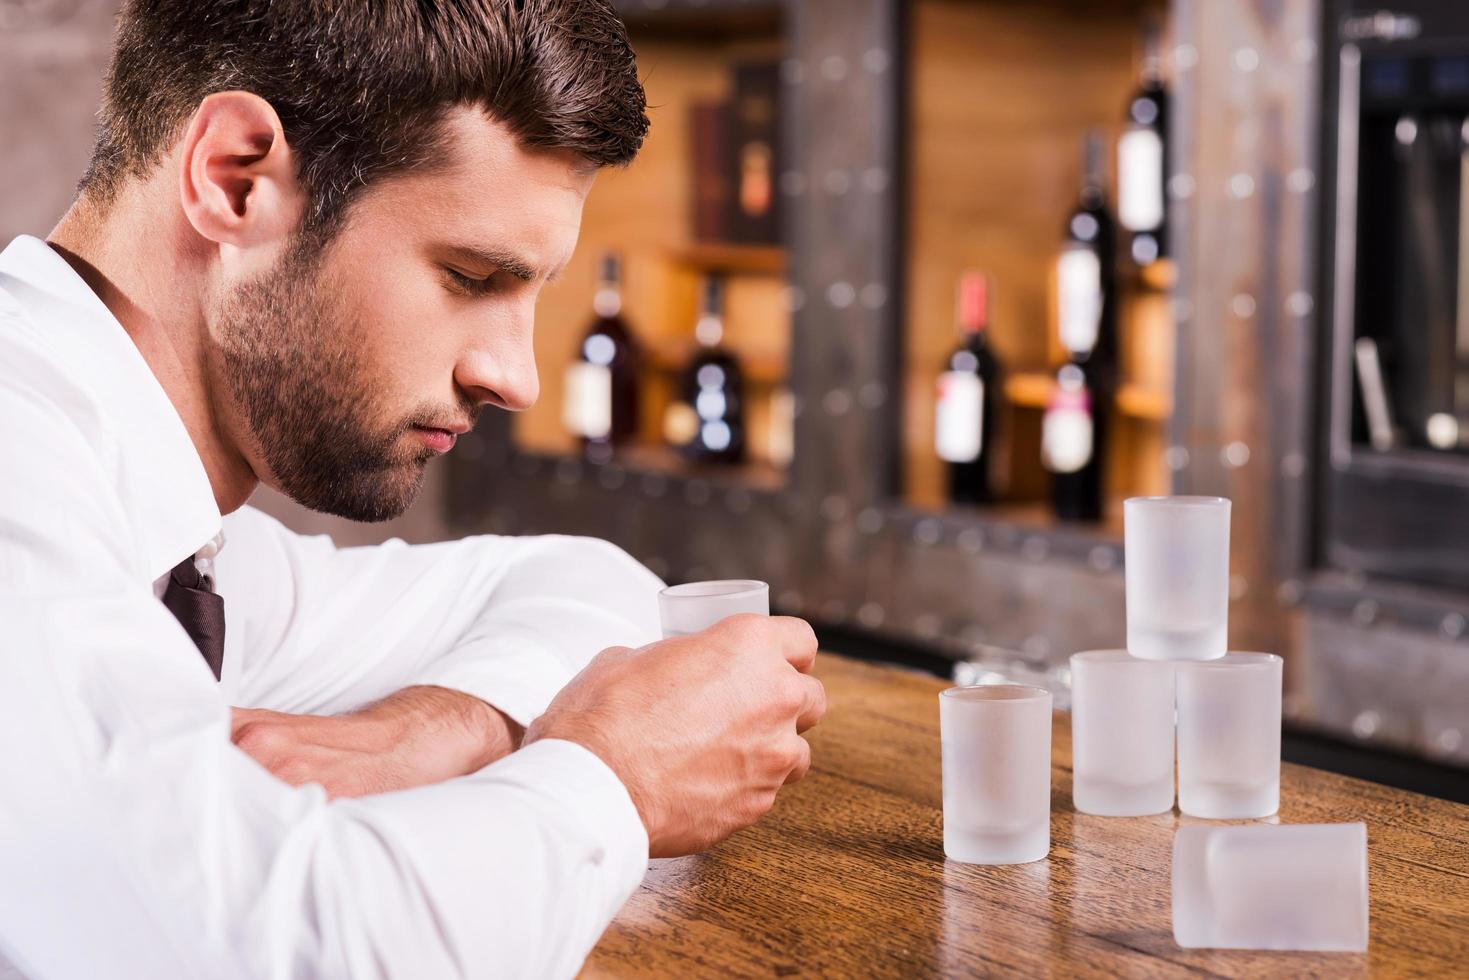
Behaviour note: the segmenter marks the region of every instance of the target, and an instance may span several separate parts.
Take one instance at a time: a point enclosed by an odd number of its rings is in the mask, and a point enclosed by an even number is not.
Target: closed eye
[[[468,275],[452,267],[444,267],[446,285],[451,291],[461,295],[475,297],[486,295],[499,288],[499,271],[482,278]]]

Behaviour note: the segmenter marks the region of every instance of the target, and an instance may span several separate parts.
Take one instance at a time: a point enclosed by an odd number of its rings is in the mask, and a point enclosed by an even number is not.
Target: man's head
[[[362,520],[385,519],[403,511],[417,493],[425,461],[453,439],[435,431],[464,429],[486,402],[515,410],[534,402],[538,388],[529,334],[538,289],[568,261],[596,168],[629,162],[646,132],[645,102],[624,28],[604,0],[136,0],[124,5],[94,159],[82,185],[83,197],[108,217],[134,199],[162,202],[181,218],[181,260],[198,272],[198,310],[209,334],[201,356],[214,420],[261,478],[313,508]],[[125,193],[140,184],[152,188],[145,198]]]

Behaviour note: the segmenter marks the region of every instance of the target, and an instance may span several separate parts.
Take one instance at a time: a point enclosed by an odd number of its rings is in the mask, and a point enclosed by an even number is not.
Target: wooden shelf
[[[1130,382],[1123,384],[1117,393],[1116,406],[1121,414],[1143,420],[1159,422],[1167,420],[1171,413],[1171,398],[1167,392]],[[1005,383],[1005,397],[1012,404],[1022,408],[1044,409],[1049,402],[1054,383],[1053,375],[1041,372],[1022,372],[1007,376]]]
[[[640,444],[622,448],[616,451],[610,465],[616,465],[634,473],[654,473],[675,477],[741,484],[753,489],[778,489],[785,484],[785,472],[766,461],[750,460],[737,464],[692,464],[671,447],[658,444]]]
[[[675,373],[682,370],[689,362],[695,351],[695,341],[690,337],[654,337],[641,340],[646,368],[666,373]],[[739,360],[746,381],[753,384],[769,386],[784,383],[788,373],[785,358],[777,354],[744,351],[731,347],[731,351]]]
[[[673,251],[670,256],[672,261],[700,272],[715,273],[782,276],[788,267],[786,250],[778,246],[733,244],[729,243],[695,243]]]
[[[1171,292],[1177,281],[1177,267],[1171,259],[1163,258],[1135,270],[1134,274],[1131,278],[1133,283],[1142,289],[1157,292]]]

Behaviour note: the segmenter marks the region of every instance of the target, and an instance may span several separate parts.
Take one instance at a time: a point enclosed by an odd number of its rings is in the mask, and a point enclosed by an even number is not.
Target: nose
[[[530,310],[515,313],[512,322],[499,322],[491,330],[480,335],[461,356],[455,369],[455,381],[478,406],[488,403],[511,411],[522,411],[533,405],[539,396],[539,381],[532,339],[533,315]]]

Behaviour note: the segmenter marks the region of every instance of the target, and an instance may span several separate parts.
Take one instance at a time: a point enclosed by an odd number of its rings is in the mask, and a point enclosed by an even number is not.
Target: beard
[[[216,325],[215,369],[223,378],[274,487],[311,510],[364,522],[386,521],[403,513],[418,495],[432,450],[404,439],[418,418],[431,419],[436,413],[422,412],[396,421],[381,421],[387,414],[373,399],[380,389],[362,359],[366,331],[343,307],[341,292],[324,284],[320,260],[292,247],[275,269],[238,288],[223,302]]]

